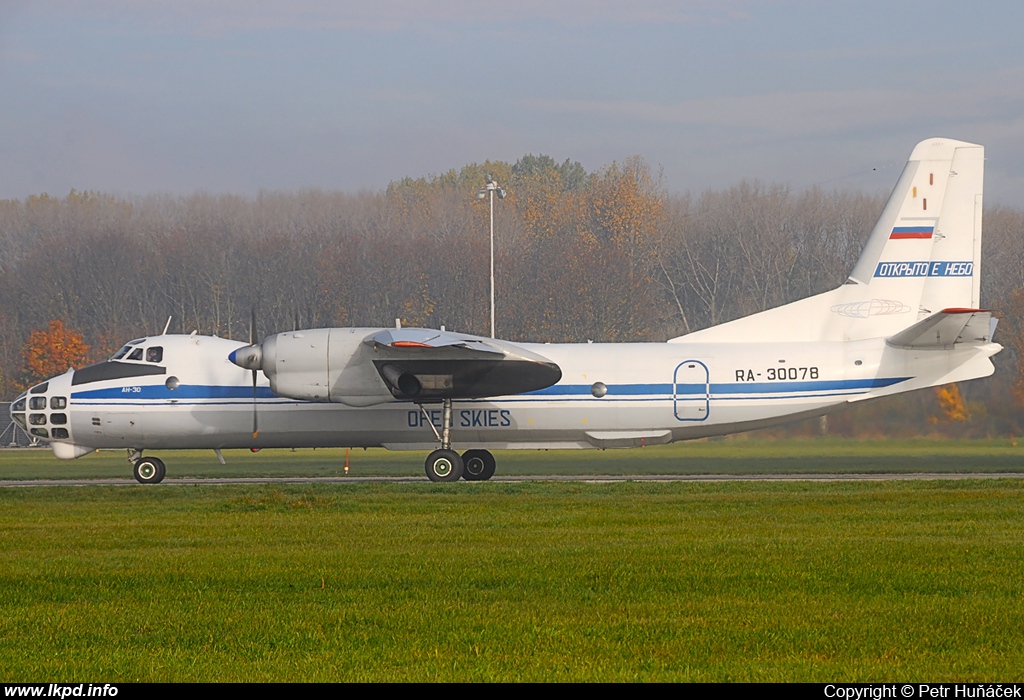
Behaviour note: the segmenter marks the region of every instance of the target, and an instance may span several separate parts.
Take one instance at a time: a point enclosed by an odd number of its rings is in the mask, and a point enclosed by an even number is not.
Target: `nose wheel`
[[[134,461],[133,469],[134,477],[139,483],[146,484],[153,484],[160,483],[164,478],[166,471],[164,463],[160,459],[151,457],[141,457]]]

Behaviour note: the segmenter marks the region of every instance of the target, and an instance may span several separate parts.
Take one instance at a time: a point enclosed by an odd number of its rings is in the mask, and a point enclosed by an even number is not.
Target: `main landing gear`
[[[165,478],[166,470],[164,463],[160,459],[152,457],[142,457],[141,451],[130,451],[128,460],[133,463],[133,473],[135,478],[139,483],[146,484],[156,484],[161,482]]]
[[[492,454],[486,450],[467,450],[462,456],[464,464],[463,479],[470,481],[485,481],[491,478],[495,472],[496,466],[496,461]]]
[[[425,463],[426,474],[431,481],[440,482],[457,481],[464,474],[464,461],[458,453],[450,449],[438,449],[429,454]]]
[[[496,463],[492,454],[486,450],[469,450],[460,455],[451,448],[452,400],[447,398],[443,400],[442,423],[442,431],[439,435],[432,422],[428,421],[441,443],[441,448],[429,454],[425,463],[426,476],[433,482],[452,482],[462,478],[468,481],[482,481],[490,479],[495,471]]]

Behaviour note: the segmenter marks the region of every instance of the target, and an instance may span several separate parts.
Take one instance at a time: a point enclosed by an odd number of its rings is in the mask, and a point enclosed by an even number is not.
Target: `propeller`
[[[258,438],[257,391],[257,384],[258,378],[257,373],[262,367],[262,346],[256,342],[256,311],[254,306],[251,312],[249,334],[249,346],[239,348],[231,353],[228,359],[237,366],[250,370],[252,377],[253,399],[253,438]]]
[[[255,440],[258,436],[257,394],[257,370],[254,366],[251,370],[253,395],[253,437]],[[254,305],[251,310],[249,337],[250,347],[257,348],[255,339],[256,331],[256,310]],[[262,360],[262,353],[260,349],[259,354],[259,359]]]

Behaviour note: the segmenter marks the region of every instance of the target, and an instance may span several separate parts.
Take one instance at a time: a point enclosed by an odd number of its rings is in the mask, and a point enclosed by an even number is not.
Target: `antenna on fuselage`
[[[166,335],[168,331],[173,316],[169,316],[166,323],[162,333],[161,335]]]

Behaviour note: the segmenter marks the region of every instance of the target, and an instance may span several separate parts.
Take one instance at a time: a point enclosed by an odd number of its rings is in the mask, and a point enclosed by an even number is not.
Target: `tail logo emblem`
[[[871,316],[881,316],[907,313],[911,311],[911,307],[899,301],[882,299],[873,299],[864,301],[841,304],[832,306],[831,311],[841,316],[852,318],[867,318]]]

